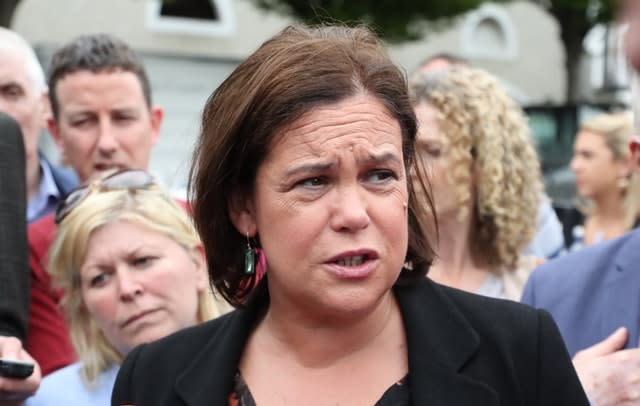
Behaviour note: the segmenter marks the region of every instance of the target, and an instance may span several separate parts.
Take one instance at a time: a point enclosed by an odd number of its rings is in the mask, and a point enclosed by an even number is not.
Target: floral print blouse
[[[388,388],[379,400],[372,406],[410,406],[410,394],[407,382],[408,382],[408,376],[405,377]],[[234,390],[229,396],[228,406],[257,406],[246,383],[239,372],[235,375],[235,385]]]

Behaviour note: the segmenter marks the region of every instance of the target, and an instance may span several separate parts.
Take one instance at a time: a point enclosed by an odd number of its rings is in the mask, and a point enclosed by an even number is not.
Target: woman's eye
[[[108,275],[106,273],[102,272],[94,276],[90,279],[89,283],[91,287],[98,287],[102,286],[106,283],[108,279]]]
[[[378,169],[380,170],[375,170],[370,172],[368,175],[368,179],[373,182],[376,183],[381,183],[387,181],[391,179],[397,179],[397,177],[393,171],[384,169]]]
[[[143,268],[147,267],[153,262],[154,258],[150,256],[141,256],[143,257],[138,257],[133,259],[133,265],[139,268]]]
[[[298,182],[298,185],[305,187],[307,187],[316,188],[325,184],[326,183],[326,179],[322,177],[311,177]]]
[[[443,151],[439,148],[431,147],[429,148],[424,148],[424,153],[434,158],[437,158],[441,156],[442,152]]]

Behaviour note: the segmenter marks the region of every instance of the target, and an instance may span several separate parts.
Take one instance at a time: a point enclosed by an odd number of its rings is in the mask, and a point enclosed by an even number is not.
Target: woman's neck
[[[622,220],[624,218],[623,205],[623,195],[617,191],[610,191],[593,196],[593,208],[588,217],[594,218],[606,223],[607,222],[614,222]]]
[[[319,405],[334,404],[374,404],[389,386],[406,376],[408,369],[407,344],[399,306],[392,292],[388,292],[371,314],[354,316],[349,322],[344,318],[336,322],[334,316],[329,315],[324,321],[313,319],[312,315],[295,307],[279,307],[272,296],[269,309],[250,337],[238,368],[257,403],[266,405],[297,404]]]
[[[592,199],[594,204],[592,209],[585,220],[585,233],[584,240],[587,245],[603,240],[611,239],[620,236],[631,226],[625,222],[629,221],[625,216],[623,207],[622,196],[618,193],[607,193]]]
[[[482,285],[490,271],[486,264],[480,263],[476,257],[475,259],[471,241],[475,233],[472,215],[463,220],[459,220],[454,216],[447,216],[439,219],[439,239],[436,252],[437,256],[428,274],[432,280],[445,285],[469,291],[475,291]]]
[[[380,340],[387,340],[390,333],[403,330],[399,307],[392,292],[388,292],[368,314],[345,318],[341,318],[334,315],[326,315],[320,318],[314,318],[302,309],[289,306],[279,306],[277,301],[272,300],[269,308],[264,318],[253,335],[270,349],[277,352],[287,353],[294,357],[299,364],[307,367],[320,368],[339,361],[343,358],[352,356],[363,349],[373,345]]]

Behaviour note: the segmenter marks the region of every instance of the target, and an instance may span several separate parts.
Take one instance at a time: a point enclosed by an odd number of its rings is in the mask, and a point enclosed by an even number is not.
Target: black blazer
[[[509,406],[522,405],[589,405],[574,370],[557,328],[548,313],[516,303],[486,298],[438,285],[426,278],[419,286],[395,288],[406,330],[409,361],[409,385],[413,405],[505,405]],[[133,404],[137,406],[187,405],[194,406],[226,406],[233,387],[234,377],[247,339],[259,314],[258,306],[252,305],[202,325],[187,329],[153,343],[140,346],[130,353],[121,368],[113,392],[112,405]]]
[[[30,287],[30,282],[26,228],[26,193],[25,154],[22,134],[19,126],[13,119],[4,113],[0,113],[0,335],[10,335],[25,340],[26,336]]]

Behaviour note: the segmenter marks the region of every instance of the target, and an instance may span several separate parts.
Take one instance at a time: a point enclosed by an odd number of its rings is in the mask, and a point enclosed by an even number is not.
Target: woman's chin
[[[384,301],[385,298],[392,295],[391,291],[387,290],[380,292],[373,291],[369,288],[361,289],[345,289],[335,295],[331,295],[322,299],[323,304],[317,308],[322,309],[322,318],[328,318],[337,321],[347,322],[355,320],[363,320],[369,315],[375,312]]]

